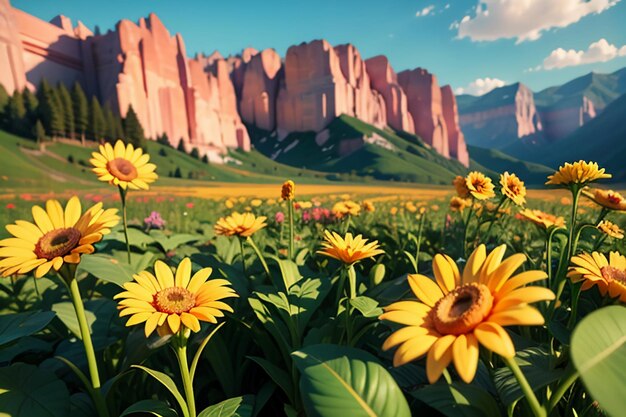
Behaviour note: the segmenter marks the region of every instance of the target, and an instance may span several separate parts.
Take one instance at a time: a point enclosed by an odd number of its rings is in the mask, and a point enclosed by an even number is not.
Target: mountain
[[[488,169],[500,173],[507,171],[518,175],[526,184],[535,185],[542,185],[545,183],[547,176],[553,173],[554,169],[548,167],[542,164],[524,161],[494,149],[487,149],[469,145],[468,148],[472,156],[472,161],[483,167],[488,167]],[[469,166],[473,169],[480,169],[480,167],[475,167]]]
[[[520,149],[531,146],[542,146],[554,142],[558,142],[602,113],[610,103],[626,92],[626,67],[611,74],[590,73],[558,86],[550,87],[535,93],[520,83],[497,88],[480,97],[461,95],[457,97],[460,123],[469,144],[500,149],[513,154]]]
[[[94,34],[80,22],[74,26],[69,18],[59,15],[48,23],[11,6],[8,0],[0,0],[0,20],[6,22],[0,42],[0,81],[11,94],[16,89],[35,89],[44,77],[49,83],[81,84],[88,96],[94,96],[123,117],[131,105],[149,138],[166,133],[172,145],[176,146],[181,140],[187,149],[197,148],[201,156],[207,155],[212,162],[219,163],[228,153],[238,149],[248,151],[258,144],[251,141],[250,132],[257,130],[272,132],[267,138],[281,143],[288,136],[313,137],[325,131],[341,116],[352,117],[385,132],[390,128],[399,135],[420,136],[423,146],[441,155],[441,161],[458,161],[447,165],[468,167],[469,160],[464,137],[459,125],[455,99],[449,86],[440,87],[436,76],[421,68],[397,74],[384,55],[363,59],[355,46],[350,44],[334,46],[322,39],[291,46],[283,58],[271,48],[263,51],[247,48],[239,55],[224,57],[216,51],[210,55],[199,54],[192,58],[187,56],[184,40],[180,34],[172,35],[158,17],[153,13],[137,22],[122,20],[106,34]],[[376,149],[395,161],[401,154]],[[349,149],[350,142],[336,144]]]

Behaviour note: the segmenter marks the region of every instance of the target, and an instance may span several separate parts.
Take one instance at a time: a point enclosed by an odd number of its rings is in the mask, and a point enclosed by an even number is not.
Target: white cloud
[[[465,15],[458,25],[458,38],[468,37],[473,41],[492,41],[503,38],[516,38],[517,43],[536,40],[540,38],[544,32],[552,28],[563,28],[577,22],[582,18],[591,14],[598,14],[617,4],[620,0],[482,0],[478,0],[474,16]]]
[[[471,82],[468,86],[455,89],[455,94],[459,95],[462,94],[468,94],[478,96],[485,94],[494,89],[505,85],[505,81],[495,78],[486,77],[484,78],[479,78]]]
[[[602,38],[596,42],[591,43],[587,50],[579,50],[558,48],[552,51],[549,56],[543,60],[543,68],[549,70],[600,62],[606,62],[621,56],[626,56],[626,45],[619,48],[614,45],[609,43],[606,39]]]
[[[421,17],[431,15],[434,10],[435,6],[434,5],[430,5],[425,7],[421,10],[416,12],[416,17]]]

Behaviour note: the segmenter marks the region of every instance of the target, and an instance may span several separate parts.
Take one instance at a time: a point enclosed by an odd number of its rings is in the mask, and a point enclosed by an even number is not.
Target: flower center
[[[442,334],[452,334],[456,335],[468,333],[481,323],[490,312],[493,304],[493,298],[487,286],[475,283],[470,283],[457,288],[438,301],[433,310],[433,319],[434,325],[437,331]]]
[[[67,254],[78,245],[81,235],[80,230],[73,228],[63,228],[50,231],[41,237],[36,244],[34,251],[38,258],[43,258],[49,260],[53,259],[56,257],[63,256]]]
[[[107,168],[111,175],[121,180],[126,181],[131,181],[137,178],[138,175],[136,167],[129,160],[122,158],[115,158],[107,163]]]
[[[187,312],[195,306],[195,296],[191,292],[184,288],[178,287],[169,287],[157,292],[154,296],[154,307],[160,312],[171,314],[179,314],[185,312]]]
[[[616,281],[622,284],[622,285],[626,285],[626,271],[612,266],[606,266],[601,268],[601,272],[603,277],[609,282]]]

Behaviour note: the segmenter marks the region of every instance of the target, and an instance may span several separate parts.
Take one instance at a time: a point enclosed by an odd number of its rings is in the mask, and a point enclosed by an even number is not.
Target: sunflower
[[[450,203],[450,208],[451,210],[456,212],[457,211],[462,213],[464,210],[472,205],[471,200],[455,196],[451,198]]]
[[[626,211],[626,199],[619,193],[612,190],[594,189],[589,190],[584,190],[583,193],[584,195],[592,200],[599,205],[603,207],[611,210],[622,211]]]
[[[541,228],[546,229],[546,230],[555,227],[559,228],[565,226],[565,221],[563,217],[559,216],[555,216],[551,214],[544,212],[540,210],[526,208],[526,209],[520,211],[517,217],[523,220],[530,221]]]
[[[503,195],[507,197],[517,205],[521,206],[525,204],[526,188],[523,181],[522,182],[516,174],[509,174],[508,172],[504,172],[500,177],[501,191]]]
[[[56,272],[62,267],[64,263],[79,264],[81,255],[95,252],[93,244],[100,241],[103,235],[110,233],[110,228],[118,224],[117,208],[104,210],[101,203],[94,205],[82,215],[81,204],[79,198],[75,196],[68,201],[65,210],[57,200],[47,200],[45,210],[39,206],[33,206],[32,211],[34,223],[18,219],[15,223],[5,227],[13,237],[0,240],[0,271],[4,277],[17,273],[23,274],[35,269],[35,278],[43,277],[52,267]]]
[[[355,237],[350,233],[346,234],[345,239],[336,233],[325,230],[325,242],[322,242],[323,250],[319,250],[317,253],[337,259],[347,265],[350,265],[363,259],[370,258],[385,252],[379,248],[378,241],[368,242],[368,239],[363,239],[362,234]]]
[[[118,140],[113,147],[109,142],[99,146],[100,152],[93,152],[90,161],[94,167],[93,172],[97,175],[99,180],[107,182],[113,185],[119,186],[123,189],[142,189],[147,190],[150,186],[147,184],[154,182],[158,177],[155,171],[157,165],[148,162],[150,158],[148,154],[144,154],[141,148],[134,148],[132,144],[125,145],[121,140]]]
[[[459,197],[463,199],[468,198],[471,196],[470,191],[467,186],[466,179],[465,177],[460,176],[456,176],[452,183],[454,186]]]
[[[617,225],[607,220],[603,220],[598,224],[597,228],[604,233],[609,236],[618,239],[624,239],[624,231]]]
[[[515,348],[510,337],[502,326],[521,325],[542,325],[545,320],[538,310],[527,304],[535,302],[554,299],[554,295],[548,288],[524,285],[547,278],[546,272],[536,270],[523,272],[510,277],[526,260],[525,254],[516,254],[502,261],[507,246],[499,246],[487,255],[485,245],[480,245],[470,256],[462,274],[450,256],[438,254],[432,259],[435,281],[423,275],[409,275],[408,280],[412,291],[419,301],[399,301],[388,306],[379,318],[405,326],[390,335],[383,344],[384,351],[399,346],[394,355],[393,364],[399,366],[420,358],[426,355],[426,371],[429,382],[433,383],[437,381],[446,367],[453,361],[460,378],[467,383],[472,381],[478,368],[479,344],[508,359],[515,356]]]
[[[264,216],[257,217],[253,214],[248,212],[248,213],[241,214],[236,211],[229,216],[220,218],[216,223],[214,227],[216,234],[224,236],[232,236],[234,235],[242,237],[248,237],[266,226],[265,220],[268,219]]]
[[[600,169],[598,164],[594,162],[586,162],[580,159],[578,162],[570,163],[566,163],[562,166],[553,174],[549,176],[546,185],[558,185],[566,187],[573,185],[582,186],[599,179],[612,178],[611,174],[606,174],[604,168]]]
[[[469,173],[465,180],[466,181],[466,185],[470,193],[475,199],[480,200],[485,200],[491,198],[495,196],[494,187],[492,180],[484,175],[484,174],[477,171],[472,171],[474,172]]]
[[[348,201],[339,202],[334,205],[332,209],[333,214],[339,219],[348,216],[358,216],[361,209],[360,205],[352,201],[348,200]]]
[[[571,262],[573,264],[569,269],[567,276],[571,278],[573,282],[582,282],[581,290],[587,290],[596,285],[603,296],[608,293],[611,298],[619,298],[621,302],[626,302],[626,257],[616,252],[610,252],[608,261],[605,255],[594,251],[592,254],[585,253],[572,257]]]
[[[284,200],[293,200],[295,197],[295,184],[292,180],[288,180],[283,183],[281,190],[281,198]]]
[[[199,320],[217,324],[217,318],[225,316],[223,311],[233,312],[232,308],[220,300],[231,297],[238,297],[228,281],[223,279],[215,279],[207,280],[212,272],[212,268],[203,268],[191,276],[192,268],[190,258],[184,258],[177,267],[175,277],[168,265],[161,261],[156,261],[154,265],[155,276],[146,270],[134,275],[134,281],[124,283],[124,291],[115,295],[113,299],[119,299],[120,317],[131,316],[125,326],[130,326],[145,323],[145,334],[147,338],[156,329],[160,335],[175,334],[182,328],[187,328],[195,332],[200,330]]]

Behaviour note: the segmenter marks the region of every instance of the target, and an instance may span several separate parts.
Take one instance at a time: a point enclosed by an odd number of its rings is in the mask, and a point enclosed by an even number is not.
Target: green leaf
[[[93,254],[95,255],[86,256],[81,259],[77,273],[84,271],[91,274],[100,280],[113,283],[121,286],[125,283],[133,280],[132,276],[134,272],[128,264],[119,261],[113,257],[101,254]]]
[[[301,275],[298,268],[298,265],[292,261],[284,259],[279,258],[274,256],[267,256],[276,262],[279,267],[281,274],[282,279],[286,290],[287,290],[294,284],[300,280],[302,276]]]
[[[58,303],[52,305],[51,309],[55,312],[58,317],[72,334],[79,339],[82,339],[78,320],[72,302],[67,301]],[[91,311],[85,310],[85,315],[91,332],[92,325],[96,318],[95,314]]]
[[[149,414],[158,417],[178,417],[178,414],[164,402],[156,400],[142,400],[130,406],[124,410],[120,416],[121,417],[129,416],[136,413]]]
[[[293,400],[294,390],[292,385],[291,378],[287,372],[271,362],[264,358],[253,356],[248,356],[248,358],[252,360],[262,367],[263,369],[276,385],[280,387],[291,401]]]
[[[623,415],[626,405],[626,380],[624,376],[624,369],[626,365],[626,307],[620,306],[609,306],[596,311],[584,318],[574,330],[572,337],[571,350],[572,359],[585,385],[594,399],[598,401],[602,409],[612,416]]]
[[[251,417],[252,415],[254,403],[254,396],[250,395],[244,395],[246,396],[228,399],[217,404],[208,407],[199,413],[197,417]]]
[[[411,393],[411,395],[448,417],[498,417],[503,415],[495,400],[489,393],[478,387],[471,385],[455,382],[449,385],[441,383],[442,384],[428,385],[423,388]]]
[[[385,272],[386,274],[386,269],[384,264],[377,264],[371,269],[369,274],[370,284],[371,286],[375,286],[380,284],[384,280]]]
[[[55,316],[54,312],[46,311],[48,312],[34,312],[0,315],[0,346],[15,340],[38,332],[47,326]]]
[[[367,318],[371,318],[380,316],[383,312],[382,308],[379,307],[377,301],[371,298],[364,296],[358,296],[351,300],[350,299],[350,304],[360,312],[363,316]]]
[[[396,417],[410,417],[410,411],[404,395],[392,377],[378,362],[375,357],[364,351],[358,349],[334,345],[312,345],[291,354],[301,374],[300,387],[306,412],[309,417],[361,416]]]
[[[162,249],[165,253],[175,249],[184,244],[196,241],[201,239],[202,237],[197,235],[185,234],[175,234],[168,237],[162,230],[151,230],[150,235],[154,240]]]
[[[162,372],[156,371],[146,367],[138,365],[132,365],[132,367],[137,368],[142,370],[157,380],[171,392],[177,401],[182,410],[184,415],[187,416],[188,414],[188,408],[186,403],[183,397],[179,391],[175,383],[172,378]]]
[[[31,417],[35,416],[50,417],[67,417],[70,410],[70,396],[64,383],[56,377],[54,373],[23,363],[16,363],[9,367],[0,368],[0,415],[15,417]]]
[[[127,231],[130,245],[136,247],[143,249],[148,245],[154,242],[154,238],[140,230],[131,226]],[[105,240],[116,240],[123,243],[125,245],[126,240],[123,231],[115,231],[106,236]]]
[[[84,302],[85,314],[91,334],[97,338],[106,336],[108,331],[111,327],[112,321],[117,314],[116,304],[114,301],[106,299],[95,299]],[[80,328],[72,302],[61,302],[52,305],[51,309],[55,312],[57,316],[76,337],[81,339]]]

